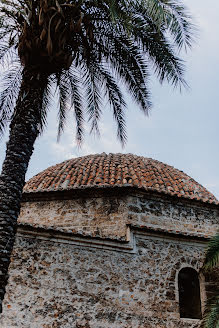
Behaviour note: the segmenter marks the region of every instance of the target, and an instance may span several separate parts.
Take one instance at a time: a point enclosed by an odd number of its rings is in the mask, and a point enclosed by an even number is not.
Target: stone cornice
[[[196,246],[205,247],[209,239],[199,236],[192,235],[174,234],[173,232],[163,231],[157,229],[147,228],[142,229],[135,226],[127,226],[127,236],[126,241],[112,240],[114,239],[85,236],[78,234],[73,234],[69,232],[65,232],[57,230],[51,229],[46,229],[42,227],[34,227],[27,225],[19,224],[18,226],[17,237],[21,236],[24,237],[50,241],[52,242],[72,244],[79,246],[89,247],[94,248],[99,248],[107,250],[113,250],[121,252],[136,253],[137,251],[136,242],[136,238],[152,239],[165,240],[170,240],[173,242],[184,244],[195,244]]]
[[[215,209],[219,211],[219,205],[212,203],[199,201],[195,199],[192,200],[187,198],[175,196],[170,196],[170,195],[157,192],[145,191],[138,188],[126,186],[128,187],[116,187],[108,188],[106,187],[77,189],[69,190],[58,191],[42,192],[37,192],[23,193],[22,202],[35,202],[40,201],[63,200],[67,200],[79,198],[87,198],[91,196],[96,198],[101,197],[113,197],[118,196],[122,197],[127,196],[131,196],[144,197],[148,199],[157,199],[179,205],[179,204],[205,208]]]

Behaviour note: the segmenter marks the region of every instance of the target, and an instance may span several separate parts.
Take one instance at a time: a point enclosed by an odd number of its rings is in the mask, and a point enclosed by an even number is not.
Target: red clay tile
[[[51,167],[38,174],[28,181],[24,188],[24,193],[56,191],[66,189],[96,188],[103,187],[111,188],[115,185],[120,187],[129,185],[141,189],[177,196],[183,198],[195,199],[203,202],[219,204],[218,200],[202,186],[183,172],[163,163],[150,158],[146,158],[130,154],[104,154],[90,155],[71,159]]]

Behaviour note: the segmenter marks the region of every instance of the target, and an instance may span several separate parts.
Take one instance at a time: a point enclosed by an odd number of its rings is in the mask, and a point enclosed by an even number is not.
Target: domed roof
[[[193,199],[204,202],[218,204],[217,199],[201,185],[183,172],[159,161],[131,154],[103,154],[90,155],[71,159],[46,169],[29,180],[24,187],[24,193],[31,193],[70,190],[74,189],[95,188],[132,187],[140,189],[189,199]]]

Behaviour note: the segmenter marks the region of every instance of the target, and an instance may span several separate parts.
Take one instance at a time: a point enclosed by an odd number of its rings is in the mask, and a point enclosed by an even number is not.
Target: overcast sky
[[[127,96],[128,103],[127,118],[128,142],[123,150],[116,138],[115,124],[109,111],[105,113],[100,125],[102,134],[100,139],[87,135],[82,148],[78,149],[74,141],[74,124],[69,124],[60,142],[56,144],[56,112],[52,110],[49,116],[49,125],[45,133],[37,141],[27,174],[27,179],[49,166],[70,158],[95,153],[108,152],[117,152],[132,153],[156,159],[182,170],[204,186],[219,199],[219,151],[218,147],[219,131],[219,112],[218,108],[219,84],[219,42],[218,38],[219,24],[219,0],[206,1],[202,0],[184,0],[199,28],[199,36],[193,50],[188,52],[184,57],[187,63],[186,79],[190,87],[189,91],[180,92],[167,85],[161,86],[152,78],[151,85],[153,109],[148,118],[143,115],[135,104],[133,104]],[[4,157],[4,139],[1,143],[0,164]]]

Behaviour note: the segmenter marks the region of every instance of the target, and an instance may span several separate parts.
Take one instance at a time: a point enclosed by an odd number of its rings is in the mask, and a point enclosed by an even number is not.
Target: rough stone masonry
[[[78,188],[61,190],[28,192],[24,194],[16,242],[10,267],[10,277],[0,323],[0,328],[12,328],[17,327],[30,328],[151,328],[200,327],[200,318],[180,318],[179,273],[183,268],[193,268],[197,273],[199,281],[201,308],[203,313],[205,300],[217,290],[219,281],[217,272],[204,274],[201,269],[208,240],[218,230],[219,210],[218,203],[187,198],[134,187],[130,184],[122,187],[107,188]],[[51,181],[44,172],[44,180]]]

